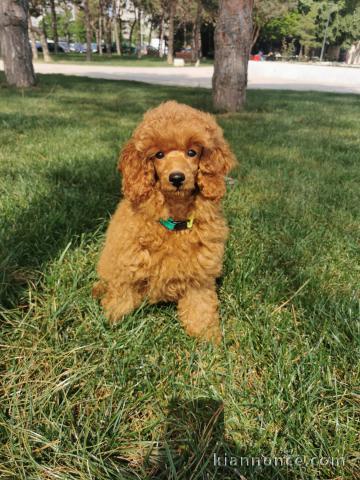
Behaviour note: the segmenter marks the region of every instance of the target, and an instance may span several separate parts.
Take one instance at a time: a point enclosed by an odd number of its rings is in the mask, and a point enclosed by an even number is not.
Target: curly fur
[[[218,342],[221,338],[218,314],[218,301],[215,289],[215,280],[221,274],[224,245],[227,235],[227,227],[221,211],[220,200],[225,192],[225,175],[235,164],[235,159],[213,116],[178,103],[170,101],[148,111],[123,150],[120,159],[119,168],[122,173],[122,188],[124,196],[111,220],[98,266],[99,281],[94,287],[94,295],[100,297],[107,316],[111,321],[116,322],[137,307],[146,297],[151,304],[161,301],[177,301],[180,321],[189,334]],[[169,231],[158,222],[160,218],[166,219],[171,216],[176,219],[188,218],[193,212],[195,219],[192,229],[180,231]],[[186,181],[181,189],[177,190],[169,181],[169,171],[186,171]],[[185,154],[191,146],[198,152],[197,159],[191,160]],[[165,158],[157,161],[154,154],[159,150],[165,152]]]

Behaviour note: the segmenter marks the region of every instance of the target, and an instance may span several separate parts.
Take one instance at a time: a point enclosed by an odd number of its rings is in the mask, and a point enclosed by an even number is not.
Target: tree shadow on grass
[[[169,100],[174,100],[185,103],[197,108],[208,111],[213,111],[211,93],[208,89],[197,87],[182,87],[158,85],[134,81],[120,80],[107,80],[76,76],[57,75],[43,75],[39,74],[37,86],[25,92],[26,97],[36,97],[43,98],[46,94],[51,102],[56,102],[74,108],[79,106],[96,114],[99,108],[123,115],[136,115],[138,119],[147,109],[156,106],[160,103]],[[18,99],[19,93],[17,89],[3,86],[6,90],[7,97]],[[0,94],[2,76],[0,71]]]
[[[147,109],[155,107],[160,103],[170,100],[175,100],[181,103],[185,103],[197,108],[208,111],[213,111],[211,96],[207,89],[199,88],[176,87],[170,86],[161,86],[132,81],[123,81],[103,80],[100,82],[93,79],[82,77],[65,77],[61,79],[61,84],[64,94],[59,93],[59,101],[63,104],[68,104],[78,105],[90,111],[96,111],[96,108],[105,108],[109,112],[139,118]],[[76,98],[67,96],[68,89],[76,87],[94,96],[90,101],[86,103],[83,96]],[[105,98],[108,94],[112,95],[111,99]],[[104,86],[106,86],[105,95],[101,96],[104,91]]]
[[[70,168],[64,166],[51,168],[46,172],[46,180],[47,186],[46,193],[38,193],[30,203],[22,208],[11,223],[7,225],[1,237],[1,249],[2,253],[0,287],[0,303],[6,308],[16,307],[24,289],[29,281],[36,281],[44,265],[59,254],[71,241],[74,248],[83,234],[90,234],[96,230],[105,228],[106,220],[114,209],[120,195],[120,182],[118,176],[112,174],[108,165],[94,170],[94,163],[90,162],[86,169],[82,168],[75,172]]]
[[[146,477],[149,480],[199,480],[222,479],[226,480],[239,479],[272,479],[287,480],[298,478],[287,465],[263,465],[260,457],[237,446],[235,442],[225,434],[224,407],[222,400],[203,397],[191,400],[173,399],[169,402],[164,438],[159,449],[151,451],[143,466],[148,473]]]

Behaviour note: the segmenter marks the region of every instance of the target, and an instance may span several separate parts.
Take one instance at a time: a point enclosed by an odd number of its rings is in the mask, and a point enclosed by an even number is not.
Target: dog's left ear
[[[225,176],[236,164],[236,159],[227,142],[222,137],[215,148],[211,149],[204,148],[200,161],[197,182],[203,196],[212,200],[218,201],[223,197],[226,191]]]

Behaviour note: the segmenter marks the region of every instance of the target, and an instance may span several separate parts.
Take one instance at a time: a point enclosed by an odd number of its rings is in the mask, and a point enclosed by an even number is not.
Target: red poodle
[[[145,298],[151,303],[162,301],[177,301],[179,318],[188,334],[217,342],[221,339],[215,279],[221,274],[224,245],[228,231],[221,209],[220,201],[226,191],[225,176],[235,164],[235,159],[213,116],[174,101],[169,101],[147,112],[131,138],[122,151],[119,168],[122,173],[122,186],[124,196],[111,220],[106,236],[106,240],[98,265],[99,282],[94,286],[94,295],[100,297],[106,315],[111,321],[116,322],[140,305]]]

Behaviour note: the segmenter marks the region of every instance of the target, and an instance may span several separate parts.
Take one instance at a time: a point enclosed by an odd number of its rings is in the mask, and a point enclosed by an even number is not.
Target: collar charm
[[[171,231],[178,231],[182,230],[191,229],[193,225],[194,219],[194,215],[191,215],[189,219],[185,220],[176,221],[172,218],[170,216],[167,220],[161,219],[159,220],[160,224],[164,226],[167,229]]]

